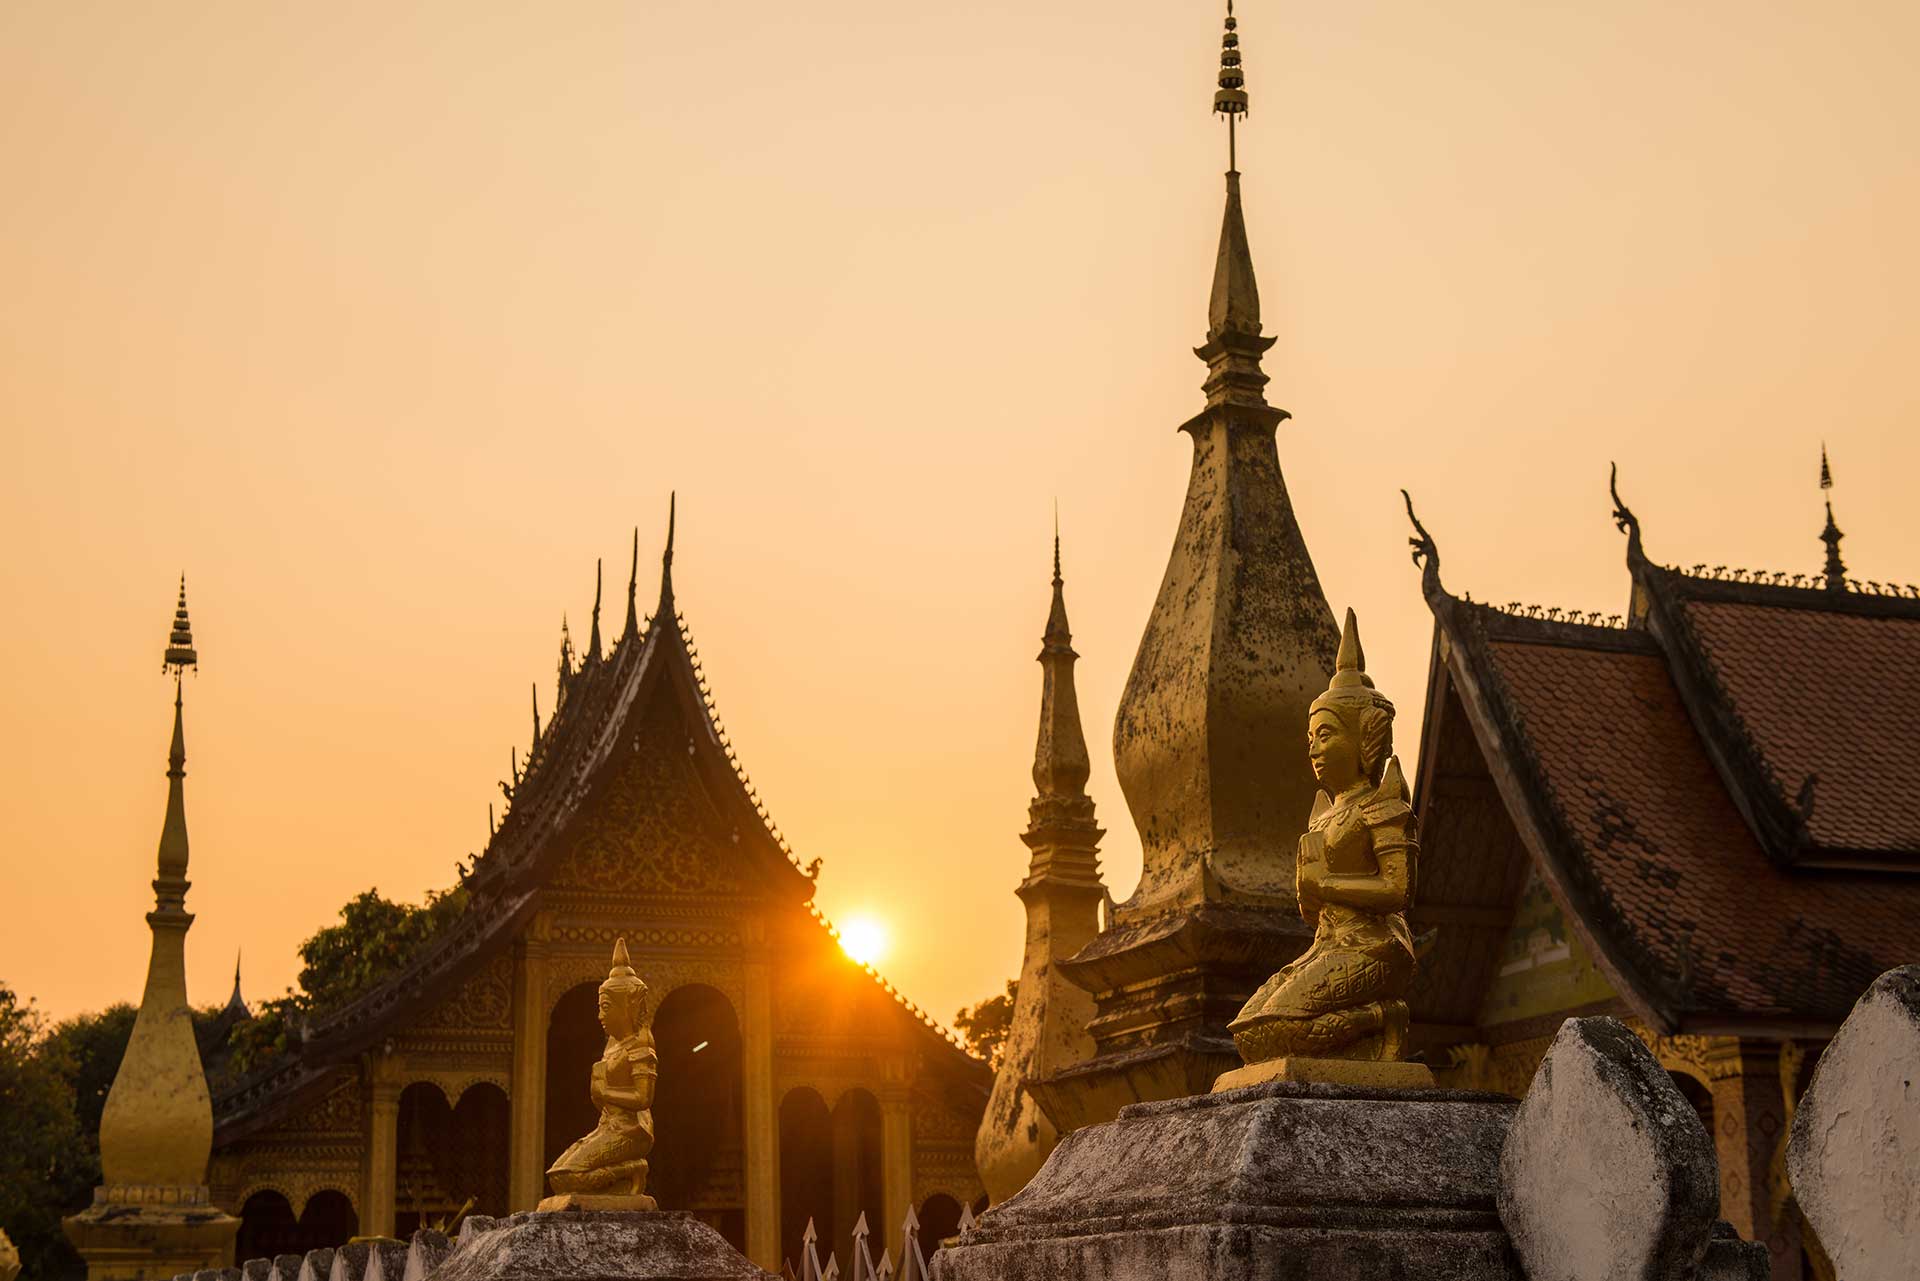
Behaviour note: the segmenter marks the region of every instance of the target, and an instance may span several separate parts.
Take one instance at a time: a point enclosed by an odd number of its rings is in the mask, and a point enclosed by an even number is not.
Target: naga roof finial
[[[1413,563],[1421,568],[1423,593],[1431,603],[1445,594],[1439,576],[1440,558],[1436,543],[1417,516],[1408,491],[1401,489],[1408,517],[1417,535],[1408,539]]]
[[[1618,529],[1628,535],[1628,561],[1630,567],[1645,561],[1639,522],[1620,496],[1617,483],[1618,468],[1616,463],[1610,463],[1609,491],[1614,503],[1613,519]]]

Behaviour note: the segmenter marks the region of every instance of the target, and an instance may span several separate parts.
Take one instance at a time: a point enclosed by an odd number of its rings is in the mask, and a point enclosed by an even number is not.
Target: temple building
[[[1523,1094],[1556,1029],[1567,1016],[1612,1013],[1633,1025],[1699,1112],[1718,1149],[1723,1215],[1745,1236],[1769,1244],[1776,1281],[1830,1275],[1792,1202],[1783,1159],[1789,1121],[1820,1050],[1877,973],[1920,959],[1920,804],[1911,769],[1920,751],[1920,591],[1847,578],[1829,505],[1825,572],[1814,575],[1661,566],[1645,553],[1640,522],[1615,491],[1615,520],[1627,537],[1626,614],[1610,616],[1484,604],[1444,589],[1436,544],[1416,522],[1415,548],[1435,626],[1416,798],[1425,850],[1413,928],[1435,932],[1412,997],[1415,1038],[1444,1083]]]
[[[637,542],[624,628],[603,653],[597,597],[591,634],[579,659],[563,644],[556,705],[506,789],[510,807],[468,876],[469,906],[421,955],[349,1006],[311,1024],[288,1054],[214,1098],[213,1196],[242,1218],[240,1258],[339,1243],[351,1235],[402,1234],[471,1205],[477,1214],[534,1208],[550,1162],[596,1118],[585,1084],[604,1043],[595,998],[615,938],[626,937],[660,1056],[649,1191],[665,1209],[689,1209],[770,1270],[796,1258],[809,1219],[829,1246],[845,1247],[858,1217],[895,1226],[914,1208],[934,1240],[982,1197],[972,1146],[990,1082],[989,1069],[873,971],[850,960],[812,901],[818,867],[800,868],[744,772],[716,712],[697,651],[673,598],[671,521],[655,611],[643,622],[636,607]]]

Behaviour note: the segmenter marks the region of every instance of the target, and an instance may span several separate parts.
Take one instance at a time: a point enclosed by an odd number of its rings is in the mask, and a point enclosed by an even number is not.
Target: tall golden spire
[[[1043,669],[1041,712],[1032,774],[1036,789],[1022,841],[1032,850],[1028,874],[1016,891],[1025,906],[1027,929],[1014,1016],[975,1146],[976,1165],[993,1201],[1004,1201],[1029,1180],[1059,1141],[1059,1132],[1024,1085],[1027,1080],[1061,1071],[1092,1056],[1094,1044],[1086,1029],[1096,1010],[1090,993],[1065,978],[1058,963],[1082,950],[1098,933],[1100,905],[1107,899],[1098,864],[1098,844],[1103,834],[1096,821],[1094,801],[1085,793],[1091,767],[1078,709],[1073,670],[1076,659],[1066,613],[1056,517],[1051,603],[1039,659]]]
[[[163,662],[176,684],[172,738],[168,760],[168,797],[157,857],[156,906],[146,917],[153,937],[146,987],[129,1044],[106,1101],[101,1123],[100,1144],[105,1184],[191,1189],[204,1183],[212,1133],[211,1107],[188,1004],[184,964],[184,937],[194,918],[185,909],[189,847],[184,801],[184,746],[182,679],[185,669],[197,666],[183,579]]]

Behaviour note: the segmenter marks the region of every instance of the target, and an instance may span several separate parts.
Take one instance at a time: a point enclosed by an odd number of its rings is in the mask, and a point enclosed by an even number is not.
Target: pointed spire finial
[[[194,646],[187,605],[184,573],[180,575],[178,600],[163,660],[163,670],[171,670],[177,677],[190,667],[197,669],[197,653]]]
[[[1360,687],[1373,688],[1373,681],[1365,670],[1365,657],[1359,634],[1356,613],[1350,606],[1346,612],[1336,663],[1336,671],[1329,685],[1330,690],[1348,689]]]
[[[670,491],[669,522],[663,556],[659,599],[655,613],[656,618],[672,619],[674,615],[672,577],[676,521],[677,491]]]
[[[538,692],[537,681],[532,686],[532,703],[533,737],[534,742],[537,746],[542,731],[538,702]]]
[[[1058,501],[1056,497],[1054,509],[1053,581],[1054,585],[1058,588],[1063,582],[1061,566],[1061,548]]]
[[[1825,574],[1825,586],[1829,591],[1838,592],[1846,590],[1846,568],[1840,554],[1840,545],[1843,535],[1835,521],[1830,497],[1825,502],[1826,519],[1821,538],[1827,547]],[[1830,491],[1834,486],[1825,446],[1823,441],[1821,452],[1821,467],[1820,486],[1823,491]]]
[[[639,538],[637,524],[633,530],[632,553],[626,618],[624,626],[623,637],[638,635],[639,628],[637,612],[637,575]]]
[[[1213,111],[1226,117],[1229,128],[1229,173],[1237,171],[1236,140],[1237,117],[1248,112],[1249,97],[1245,89],[1237,29],[1232,0],[1227,0],[1227,14],[1225,20],[1217,91],[1214,97]]]
[[[587,662],[596,662],[602,657],[602,649],[599,623],[601,607],[603,566],[600,558],[596,558],[596,588],[591,620],[591,626]]]
[[[1260,357],[1275,341],[1261,336],[1260,302],[1242,206],[1234,131],[1238,117],[1248,110],[1238,46],[1237,23],[1229,3],[1214,110],[1226,116],[1229,126],[1229,168],[1226,174],[1226,200],[1209,303],[1207,341],[1195,353],[1209,365],[1209,376],[1203,385],[1209,408],[1231,405],[1272,413],[1262,391],[1269,378],[1261,371]]]

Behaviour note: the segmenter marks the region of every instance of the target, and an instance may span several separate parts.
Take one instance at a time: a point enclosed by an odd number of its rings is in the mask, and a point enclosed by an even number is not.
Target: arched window
[[[324,1189],[312,1195],[301,1213],[299,1222],[301,1247],[289,1253],[303,1253],[307,1250],[340,1246],[359,1233],[359,1218],[347,1195],[335,1189]]]
[[[299,1236],[299,1225],[290,1203],[283,1194],[273,1190],[261,1190],[248,1197],[240,1212],[241,1225],[235,1240],[235,1260],[242,1261],[296,1252]]]

